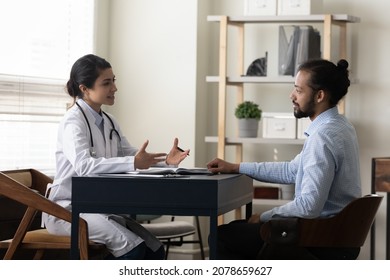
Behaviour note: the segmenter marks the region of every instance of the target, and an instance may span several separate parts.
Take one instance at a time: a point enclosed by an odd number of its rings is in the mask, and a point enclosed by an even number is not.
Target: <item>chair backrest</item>
[[[301,236],[298,245],[308,247],[312,246],[321,247],[359,247],[363,246],[375,217],[383,197],[381,196],[372,194],[354,200],[350,203],[341,211],[336,215],[330,218],[320,219],[299,219]]]
[[[384,196],[372,194],[354,200],[347,205],[344,209],[334,216],[327,218],[317,218],[313,219],[297,218],[283,218],[269,221],[262,226],[260,232],[262,239],[267,243],[275,243],[291,245],[302,247],[321,247],[344,248],[359,248],[364,244],[371,226],[373,224],[377,211]]]
[[[26,205],[21,204],[16,201],[4,196],[0,196],[0,240],[8,239],[13,237],[20,222],[26,210]],[[32,169],[19,169],[21,170],[16,170],[0,171],[5,175],[11,178],[25,186],[39,192],[40,194],[44,195],[46,190],[47,184],[52,182],[52,179],[36,170]],[[30,229],[36,229],[40,228],[41,220],[41,216],[37,215],[34,219]]]
[[[20,243],[23,239],[26,232],[30,227],[31,222],[35,215],[38,211],[47,213],[69,222],[71,222],[71,212],[51,201],[39,192],[35,191],[27,186],[19,182],[2,172],[0,172],[0,195],[4,196],[28,207],[27,208],[14,237],[15,243]],[[80,232],[79,230],[80,238],[80,252],[81,258],[88,259],[88,230],[87,223],[81,217],[79,220]],[[51,181],[51,179],[38,171],[30,169],[27,171],[31,173],[31,180],[32,184],[44,184],[47,180]],[[11,172],[14,178],[16,178],[17,171]],[[14,245],[19,247],[19,244]]]
[[[33,189],[14,179],[10,176],[0,171],[0,195],[2,195],[20,203],[28,207],[31,207],[39,211],[46,212],[48,211],[52,213],[55,212],[60,212],[61,218],[68,219],[70,213],[63,208],[44,197],[39,191],[37,192]],[[34,170],[31,170],[31,174],[33,174]]]

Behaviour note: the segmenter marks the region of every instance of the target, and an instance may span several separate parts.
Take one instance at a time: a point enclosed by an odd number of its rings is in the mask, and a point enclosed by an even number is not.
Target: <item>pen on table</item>
[[[182,152],[185,152],[182,148],[178,147],[177,148],[178,150]],[[189,157],[189,152],[188,155]]]

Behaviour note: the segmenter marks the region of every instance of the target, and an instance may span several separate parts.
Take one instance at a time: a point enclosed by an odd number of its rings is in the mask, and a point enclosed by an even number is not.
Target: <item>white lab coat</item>
[[[115,127],[121,137],[121,142],[119,143],[119,137],[114,133],[111,141],[109,138],[110,131],[113,127],[107,117],[103,113],[105,140],[99,129],[95,124],[95,118],[90,111],[87,104],[81,100],[77,102],[82,108],[90,124],[96,156],[92,157],[90,152],[91,148],[90,133],[87,124],[81,111],[76,105],[72,106],[65,115],[59,126],[58,132],[56,158],[57,170],[50,197],[53,201],[60,200],[71,200],[71,180],[72,176],[82,176],[101,173],[116,173],[130,171],[134,170],[134,157],[138,149],[131,146],[121,131],[119,126],[114,118],[110,116],[115,125]],[[118,144],[122,146],[124,157],[119,157]]]
[[[111,141],[109,137],[112,127],[110,120],[103,113],[104,123],[104,138],[99,128],[95,123],[95,118],[87,104],[83,100],[78,100],[78,103],[82,108],[89,122],[93,138],[94,150],[97,156],[91,157],[91,145],[90,134],[87,123],[80,109],[75,105],[67,111],[59,126],[56,157],[57,171],[52,185],[48,186],[50,190],[49,198],[67,209],[71,210],[71,180],[73,176],[81,176],[102,173],[116,173],[130,171],[134,170],[134,157],[138,149],[130,145],[126,138],[122,133],[118,124],[114,118],[110,115],[112,121],[121,138],[120,141],[117,134],[113,133]],[[112,218],[114,215],[106,214],[80,214],[88,223],[90,239],[100,243],[104,243],[115,257],[120,256],[128,252],[139,244],[145,240],[126,228],[126,221],[120,221],[118,217]],[[70,224],[54,217],[43,214],[43,221],[49,232],[61,235],[70,235]],[[119,154],[123,152],[124,156]],[[118,148],[120,144],[122,148]]]

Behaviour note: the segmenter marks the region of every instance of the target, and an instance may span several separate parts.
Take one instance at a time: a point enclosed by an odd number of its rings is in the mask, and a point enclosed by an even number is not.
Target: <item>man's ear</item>
[[[316,102],[319,103],[324,101],[325,99],[326,101],[326,94],[324,90],[319,90],[317,93],[317,97]]]

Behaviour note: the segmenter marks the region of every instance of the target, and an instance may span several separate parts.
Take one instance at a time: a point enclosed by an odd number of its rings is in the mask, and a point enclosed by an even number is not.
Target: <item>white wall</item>
[[[95,48],[94,53],[102,57],[107,58],[109,54],[108,50],[110,45],[108,44],[109,40],[110,24],[111,19],[110,12],[110,2],[105,0],[96,0],[95,3],[95,34],[94,41]]]
[[[216,23],[207,23],[204,17],[208,14],[243,15],[244,1],[230,0],[197,1],[193,0],[112,0],[110,8],[111,12],[110,29],[108,37],[108,55],[118,79],[118,91],[116,104],[112,109],[132,143],[139,147],[145,139],[150,139],[150,151],[168,151],[174,136],[178,136],[184,148],[190,147],[193,152],[186,161],[186,165],[202,165],[216,155],[215,145],[203,143],[204,135],[216,135],[216,85],[205,84],[205,76],[217,74],[218,57],[216,53],[218,36]],[[387,76],[387,69],[390,56],[389,16],[390,2],[379,0],[324,0],[324,13],[347,13],[361,18],[361,23],[349,25],[348,29],[351,46],[350,63],[352,73],[359,78],[359,83],[352,86],[347,99],[346,115],[355,125],[359,139],[363,193],[370,193],[371,157],[390,155],[390,131],[389,126],[390,110],[389,80]],[[262,100],[264,106],[269,106],[274,110],[289,110],[291,106],[288,97],[290,87],[282,86],[276,92],[270,88],[262,89],[272,94],[255,97]],[[384,200],[377,218],[377,259],[384,259],[385,205]],[[269,146],[262,147],[258,146],[248,147],[249,152],[243,158],[252,160],[252,153],[258,161],[267,158],[273,158],[274,148]],[[292,155],[300,150],[295,147],[277,147],[281,159]],[[361,254],[362,259],[369,259],[368,241]],[[273,38],[273,43],[269,48],[270,63],[273,55],[270,50],[277,49],[277,40]],[[254,55],[263,56],[265,51],[259,48],[259,53]],[[252,31],[255,40],[263,38]],[[256,57],[246,57],[248,62]],[[268,32],[266,36],[274,36]]]
[[[190,157],[182,164],[189,165],[194,165],[195,133],[196,75],[197,29],[197,0],[190,1],[170,0],[166,1],[150,0],[112,0],[111,5],[111,24],[109,36],[109,58],[117,78],[118,89],[116,103],[112,109],[120,120],[124,131],[133,145],[139,146],[148,138],[150,142],[148,150],[152,152],[168,152],[172,145],[174,137],[178,137],[181,148],[189,148],[193,151]]]

